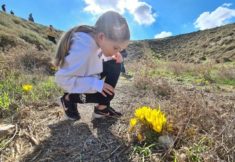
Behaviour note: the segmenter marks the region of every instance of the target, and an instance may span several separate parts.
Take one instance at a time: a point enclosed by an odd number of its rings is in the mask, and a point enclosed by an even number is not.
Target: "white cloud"
[[[229,3],[225,3],[221,6],[228,7],[229,7],[233,4]]]
[[[84,0],[86,6],[84,9],[84,11],[91,13],[91,14],[96,16],[101,14],[109,10],[113,10],[118,12],[122,14],[124,14],[125,11],[129,12],[134,18],[134,19],[138,24],[145,25],[150,25],[155,22],[156,18],[157,15],[153,13],[152,8],[152,6],[145,2],[142,2],[138,0],[109,0],[111,1],[103,0]]]
[[[135,8],[134,12],[130,12],[133,14],[135,21],[139,23],[140,24],[146,25],[150,25],[155,22],[155,20],[156,14],[153,14],[152,11],[152,7],[148,4],[144,2],[139,2],[137,7]]]
[[[98,15],[103,13],[109,10],[112,10],[117,11],[121,13],[125,12],[124,11],[124,9],[121,5],[119,0],[113,0],[109,1],[105,0],[85,0],[86,5],[88,5],[83,9],[88,12],[89,12],[94,15]]]
[[[154,38],[158,39],[159,38],[163,38],[168,37],[173,35],[172,32],[161,31],[163,32],[160,33],[155,35]]]
[[[213,11],[211,13],[207,11],[208,12],[203,12],[197,19],[194,23],[194,26],[199,29],[202,30],[211,28],[216,27],[223,25],[225,25],[231,18],[235,17],[235,9],[233,9],[227,8],[232,5],[230,4],[226,3],[221,6],[217,8]]]

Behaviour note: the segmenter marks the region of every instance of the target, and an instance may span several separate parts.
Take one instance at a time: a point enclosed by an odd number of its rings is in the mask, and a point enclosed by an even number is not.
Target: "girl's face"
[[[99,33],[97,37],[97,42],[101,49],[103,53],[106,57],[112,56],[116,54],[122,50],[127,48],[129,41],[119,42],[113,41],[107,38],[103,33]]]

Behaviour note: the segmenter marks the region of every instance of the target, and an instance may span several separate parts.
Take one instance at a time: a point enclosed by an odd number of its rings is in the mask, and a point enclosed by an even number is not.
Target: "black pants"
[[[115,94],[111,95],[107,94],[106,93],[107,97],[103,96],[101,93],[97,92],[98,93],[90,94],[79,94],[75,93],[69,94],[69,100],[74,103],[97,103],[101,105],[110,105],[110,101],[113,99],[114,95]],[[109,60],[111,61],[103,62],[103,71],[101,74],[101,78],[105,78],[105,83],[109,84],[113,87],[115,88],[116,84],[117,84],[120,73],[121,68],[121,64],[116,62],[115,60]]]

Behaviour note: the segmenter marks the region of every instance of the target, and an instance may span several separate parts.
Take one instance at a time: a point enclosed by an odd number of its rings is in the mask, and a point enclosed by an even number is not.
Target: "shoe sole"
[[[69,116],[68,117],[64,111],[64,107],[61,100],[61,97],[59,97],[58,99],[57,97],[57,102],[56,103],[63,109],[64,115],[62,118],[62,120],[69,120],[74,121],[77,119],[71,118]]]
[[[97,114],[93,112],[92,116],[92,120],[102,118],[108,117],[104,115]]]
[[[111,118],[117,119],[121,117],[119,116],[115,116],[105,115],[107,116],[103,115],[97,114],[93,112],[92,115],[92,120],[97,119]]]

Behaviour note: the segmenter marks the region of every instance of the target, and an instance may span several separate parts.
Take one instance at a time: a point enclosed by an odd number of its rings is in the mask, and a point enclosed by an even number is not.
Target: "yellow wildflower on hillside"
[[[129,131],[129,132],[133,132],[136,133],[138,140],[141,141],[143,140],[145,135],[146,131],[151,130],[152,130],[158,134],[161,134],[164,127],[166,126],[167,120],[164,113],[160,110],[160,107],[157,109],[152,108],[145,106],[141,107],[136,109],[134,114],[134,118],[131,118],[130,121],[129,126],[130,124]]]
[[[31,91],[33,86],[29,84],[25,84],[22,86],[23,90],[23,91],[27,92]]]
[[[51,66],[50,69],[53,71],[57,71],[58,69],[59,68],[55,66]]]
[[[136,118],[132,118],[130,121],[130,126],[129,131],[132,131],[137,123],[137,119]]]

